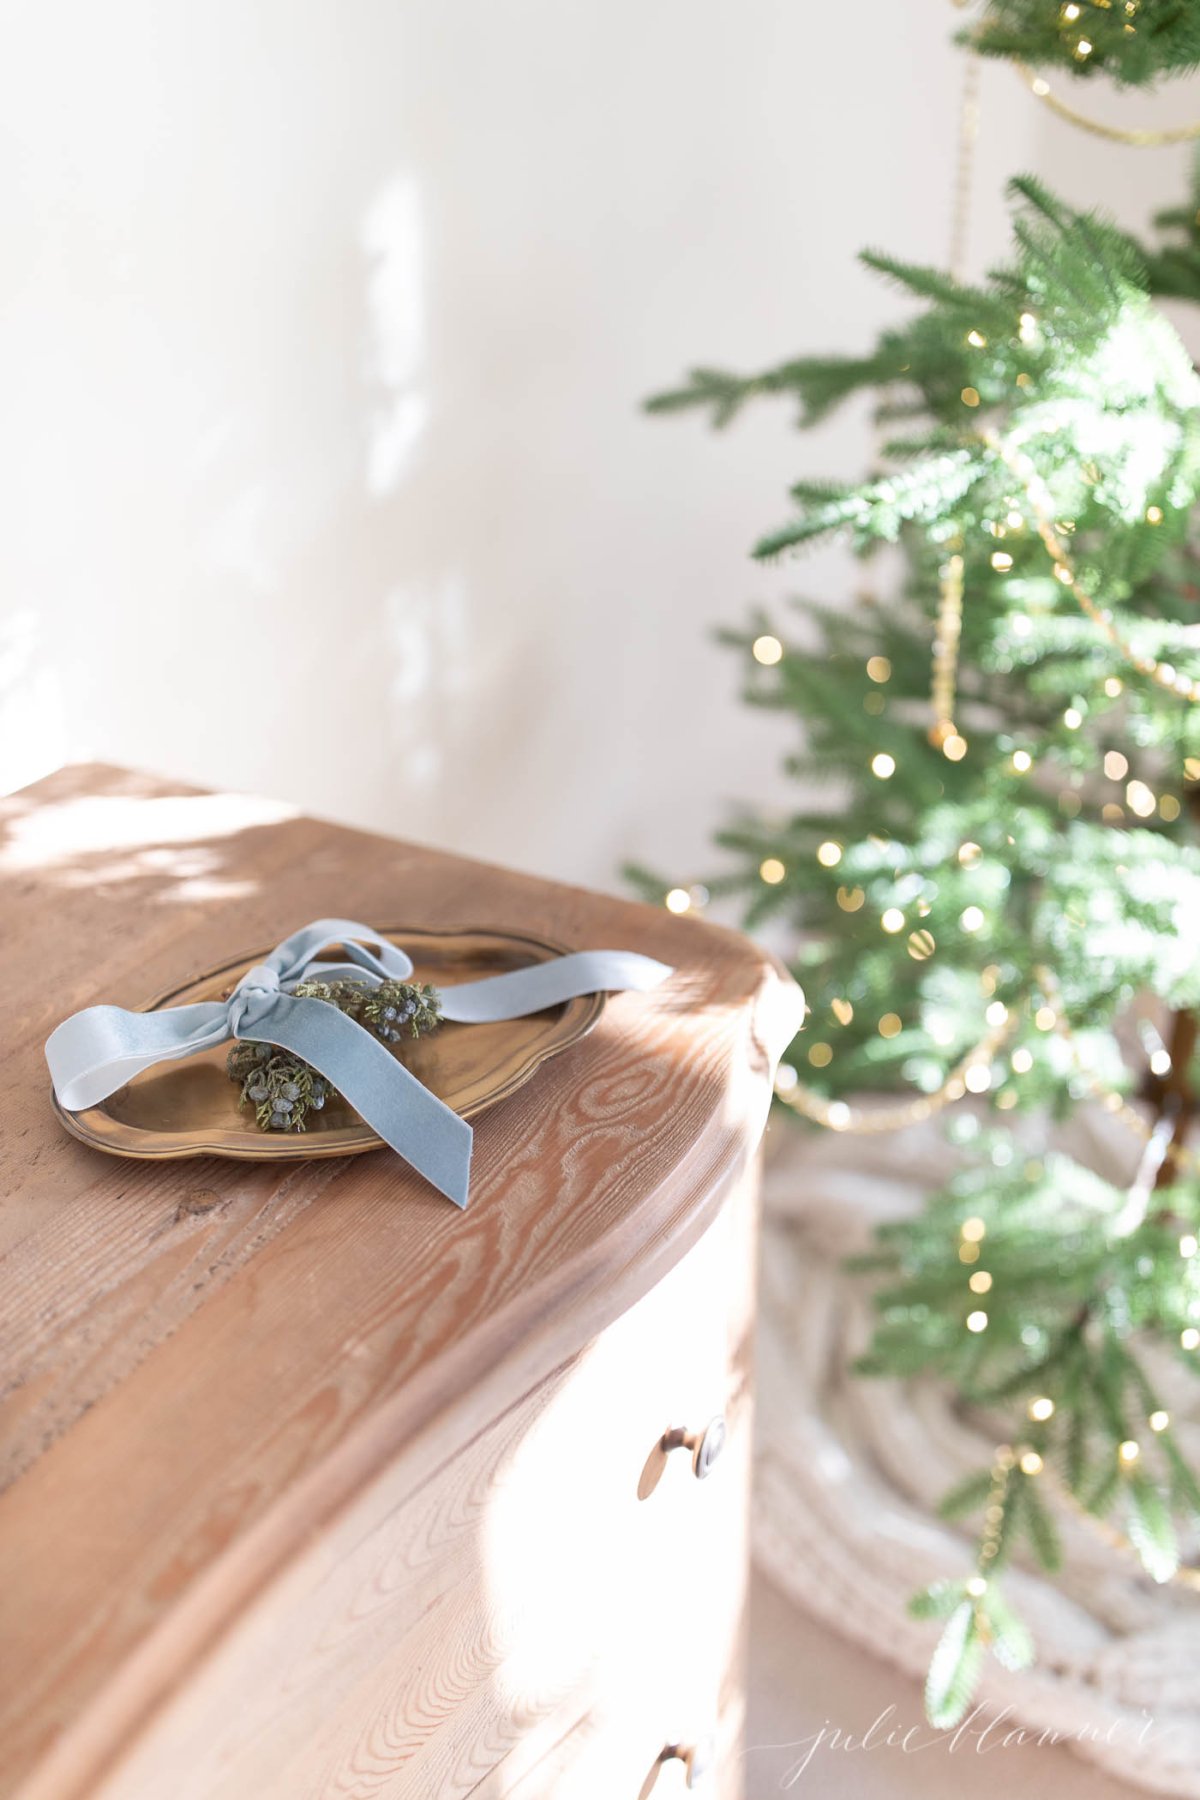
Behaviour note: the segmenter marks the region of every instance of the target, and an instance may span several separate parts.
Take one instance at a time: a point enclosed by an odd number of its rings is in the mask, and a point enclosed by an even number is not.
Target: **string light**
[[[783,645],[777,637],[766,633],[754,640],[752,647],[752,654],[755,660],[765,666],[772,666],[780,662],[784,654]]]
[[[1055,1409],[1054,1401],[1046,1396],[1039,1396],[1030,1401],[1027,1408],[1028,1417],[1034,1422],[1045,1422],[1053,1416]]]
[[[1042,1472],[1044,1465],[1041,1455],[1033,1450],[1028,1450],[1021,1455],[1019,1465],[1023,1473],[1029,1476],[1036,1476]]]
[[[1125,1440],[1119,1445],[1117,1453],[1119,1461],[1126,1466],[1130,1465],[1137,1461],[1140,1455],[1140,1447],[1135,1440]]]
[[[959,1229],[960,1236],[965,1242],[980,1243],[986,1236],[986,1222],[975,1215],[964,1220]]]
[[[831,1003],[831,1010],[838,1023],[843,1026],[847,1026],[852,1022],[854,1015],[853,1005],[848,1000],[841,998],[834,998]]]
[[[1032,767],[1033,759],[1029,752],[1019,749],[1012,754],[1012,768],[1019,773],[1027,773]]]
[[[1127,773],[1129,766],[1127,758],[1119,751],[1111,750],[1106,752],[1103,761],[1104,774],[1110,779],[1116,781],[1122,780]]]
[[[903,929],[906,922],[905,915],[900,909],[893,907],[885,910],[881,917],[881,927],[886,933],[897,934]]]
[[[881,655],[874,655],[868,659],[865,670],[872,681],[881,684],[886,683],[890,678],[892,671],[892,667],[889,659]]]
[[[971,1292],[978,1294],[988,1293],[993,1285],[993,1277],[988,1271],[980,1270],[972,1273],[968,1279],[968,1286]]]
[[[777,885],[783,882],[786,877],[786,867],[778,858],[768,857],[760,864],[759,873],[761,880],[767,885]]]
[[[822,842],[817,851],[817,858],[820,864],[825,867],[834,867],[840,862],[843,854],[842,846],[833,840]]]
[[[1169,1428],[1170,1423],[1170,1416],[1166,1410],[1156,1410],[1149,1415],[1147,1423],[1152,1431],[1159,1433]]]
[[[984,915],[981,909],[977,906],[972,905],[967,907],[960,916],[960,923],[963,930],[970,933],[977,931],[984,924]]]
[[[988,1314],[981,1310],[976,1310],[967,1315],[966,1324],[968,1331],[978,1334],[986,1330],[988,1323]]]
[[[1194,1234],[1188,1233],[1180,1237],[1179,1244],[1179,1254],[1185,1260],[1190,1259],[1196,1255],[1198,1244],[1197,1238]]]
[[[1200,1330],[1194,1327],[1187,1327],[1180,1333],[1180,1342],[1183,1349],[1190,1351],[1195,1350],[1200,1344]]]
[[[691,899],[689,894],[686,890],[679,888],[673,888],[665,895],[665,907],[674,914],[682,914],[688,911],[691,905]]]

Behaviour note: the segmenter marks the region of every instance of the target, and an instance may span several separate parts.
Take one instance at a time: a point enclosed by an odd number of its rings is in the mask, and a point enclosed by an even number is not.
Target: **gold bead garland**
[[[927,1120],[969,1092],[967,1077],[971,1069],[988,1065],[1013,1028],[1014,1018],[1010,1016],[988,1030],[973,1049],[956,1064],[936,1091],[896,1105],[853,1107],[842,1101],[831,1101],[803,1084],[775,1092],[782,1102],[811,1121],[836,1131],[856,1135],[872,1135],[895,1131]]]
[[[929,736],[933,745],[950,755],[951,760],[959,760],[965,748],[965,741],[957,731],[953,716],[956,700],[957,673],[962,624],[964,560],[960,548],[955,548],[940,569],[940,601],[934,648],[931,699],[933,722]]]
[[[1130,129],[1106,124],[1077,110],[1052,90],[1047,82],[1023,61],[1013,59],[1015,68],[1033,95],[1061,118],[1078,128],[1111,141],[1135,147],[1160,147],[1191,141],[1200,137],[1200,120],[1181,126],[1156,129]]]
[[[1200,701],[1200,683],[1154,657],[1138,654],[1117,629],[1108,610],[1100,607],[1079,585],[1069,554],[1054,526],[1052,496],[1028,455],[1012,449],[993,433],[985,433],[981,439],[999,458],[1021,484],[1031,507],[1039,536],[1054,566],[1054,573],[1084,614],[1096,624],[1125,661],[1160,687],[1194,704]]]

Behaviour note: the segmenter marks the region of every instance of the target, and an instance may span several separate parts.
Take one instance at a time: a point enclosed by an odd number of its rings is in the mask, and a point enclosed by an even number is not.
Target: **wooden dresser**
[[[216,795],[105,767],[71,768],[0,804],[0,937],[6,1017],[0,1172],[0,1449],[0,1794],[31,1800],[634,1800],[642,1793],[740,1795],[756,1166],[776,1058],[800,1022],[799,991],[744,939],[701,923],[317,822],[244,796]],[[235,952],[325,915],[526,929],[570,947],[629,947],[671,962],[677,973],[655,994],[612,996],[595,1030],[477,1123],[471,1206],[461,1214],[387,1153],[310,1163],[130,1162],[104,1157],[67,1137],[53,1119],[41,1044],[60,1017],[99,998],[132,1005]]]

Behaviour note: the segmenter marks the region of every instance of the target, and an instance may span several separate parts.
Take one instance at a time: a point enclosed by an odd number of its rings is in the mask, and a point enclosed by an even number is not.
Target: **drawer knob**
[[[684,1763],[685,1785],[688,1790],[700,1787],[711,1771],[714,1760],[714,1742],[712,1738],[703,1738],[692,1744],[668,1744],[663,1748],[651,1769],[637,1799],[647,1800],[655,1786],[659,1772],[665,1763],[676,1760]]]
[[[693,1472],[697,1479],[705,1479],[725,1447],[727,1432],[724,1417],[718,1414],[699,1432],[691,1432],[682,1427],[673,1428],[664,1433],[661,1443],[662,1450],[668,1453],[676,1449],[683,1448],[691,1453]]]

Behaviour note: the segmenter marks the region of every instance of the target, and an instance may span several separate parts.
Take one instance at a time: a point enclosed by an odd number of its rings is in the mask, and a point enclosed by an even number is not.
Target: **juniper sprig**
[[[325,1076],[291,1052],[267,1043],[240,1041],[231,1048],[226,1063],[228,1076],[241,1087],[239,1105],[252,1107],[260,1130],[304,1131],[309,1113],[321,1111],[329,1100],[341,1097]],[[435,1029],[442,1019],[437,991],[431,985],[387,980],[375,987],[348,977],[329,982],[312,978],[299,983],[293,991],[298,998],[319,1000],[333,1006],[387,1044],[397,1044],[406,1031],[413,1040]]]

